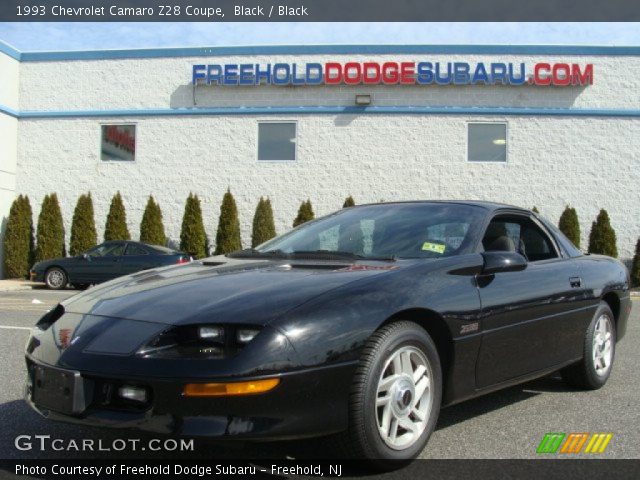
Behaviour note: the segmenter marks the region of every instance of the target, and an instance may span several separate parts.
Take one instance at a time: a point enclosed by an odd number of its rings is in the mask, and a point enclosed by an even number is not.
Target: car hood
[[[43,270],[48,267],[54,265],[63,266],[68,265],[77,261],[77,257],[61,257],[57,258],[49,259],[38,262],[33,265],[33,270]]]
[[[397,262],[347,262],[234,259],[220,256],[185,265],[150,270],[123,277],[90,289],[63,302],[63,306],[66,312],[175,325],[187,323],[208,323],[213,322],[258,324],[265,325],[289,310],[323,293],[366,277],[387,273],[398,268]]]

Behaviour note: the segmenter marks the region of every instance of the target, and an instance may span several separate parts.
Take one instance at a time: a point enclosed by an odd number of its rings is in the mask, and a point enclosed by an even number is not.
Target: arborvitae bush
[[[559,228],[572,243],[578,248],[580,248],[580,227],[577,213],[575,209],[567,206],[561,215],[558,226]]]
[[[180,241],[180,249],[197,258],[204,258],[207,254],[207,240],[202,215],[201,204],[198,196],[190,193],[186,201],[181,230]]]
[[[636,245],[635,254],[633,260],[630,275],[631,273],[631,283],[634,288],[640,286],[640,238],[639,238]]]
[[[97,236],[94,218],[94,211],[91,194],[82,195],[78,198],[73,217],[72,222],[69,252],[72,256],[78,255],[88,250],[97,244]]]
[[[302,202],[299,208],[298,213],[293,223],[293,227],[296,227],[308,221],[313,220],[315,216],[313,210],[312,205],[310,200],[305,201],[307,202]]]
[[[215,255],[225,254],[242,249],[241,242],[240,229],[237,206],[234,198],[229,189],[224,195],[220,210],[220,214],[216,238],[216,242]]]
[[[155,202],[153,196],[150,196],[145,209],[140,226],[140,241],[144,243],[155,245],[165,245],[166,241],[166,237],[162,217],[162,213],[159,204]]]
[[[38,261],[64,256],[65,252],[64,239],[64,227],[57,194],[53,193],[44,197],[37,225],[37,242],[35,260]]]
[[[105,226],[104,241],[119,240],[130,240],[130,233],[129,233],[126,221],[126,212],[120,192],[118,191],[112,199]]]
[[[343,208],[345,208],[355,206],[355,202],[352,196],[350,194],[345,200],[343,204]]]
[[[589,253],[602,254],[616,258],[618,254],[617,250],[615,230],[612,228],[608,214],[605,209],[601,209],[595,222],[593,222],[589,240]]]
[[[255,247],[267,241],[276,236],[276,232],[275,227],[272,208],[270,199],[264,199],[261,197],[257,206],[253,220],[252,239],[252,247]]]
[[[24,197],[20,194],[12,203],[6,225],[3,244],[3,266],[4,276],[8,278],[25,278],[28,274],[31,265],[33,253],[33,234],[32,213],[28,197]]]

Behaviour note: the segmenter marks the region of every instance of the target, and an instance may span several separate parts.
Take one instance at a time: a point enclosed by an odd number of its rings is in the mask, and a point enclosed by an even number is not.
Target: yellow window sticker
[[[429,242],[424,242],[422,246],[422,250],[425,251],[429,251],[437,253],[442,254],[445,252],[446,245],[444,244],[435,243]]]

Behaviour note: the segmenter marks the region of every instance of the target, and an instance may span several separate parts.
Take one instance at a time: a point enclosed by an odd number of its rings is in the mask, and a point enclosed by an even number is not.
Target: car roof
[[[516,210],[529,213],[532,211],[531,210],[508,204],[503,203],[479,200],[409,200],[407,201],[381,202],[357,205],[359,206],[372,205],[399,204],[420,204],[422,203],[427,204],[431,203],[446,204],[456,204],[474,206],[482,208],[489,211],[504,210]]]

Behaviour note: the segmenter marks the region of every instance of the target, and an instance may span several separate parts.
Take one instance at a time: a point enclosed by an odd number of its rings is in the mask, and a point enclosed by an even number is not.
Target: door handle
[[[570,277],[569,281],[572,288],[577,288],[581,287],[581,278],[579,277]]]

